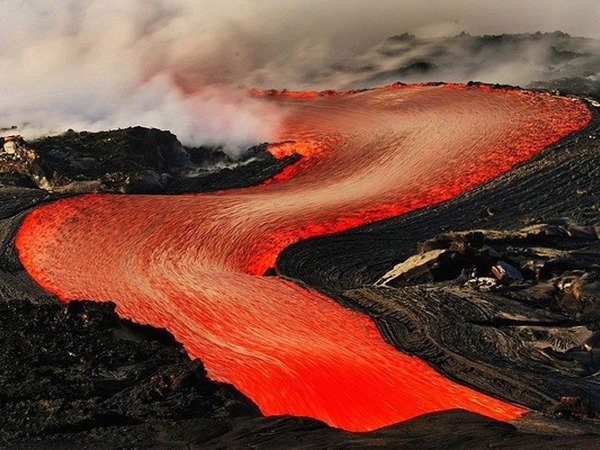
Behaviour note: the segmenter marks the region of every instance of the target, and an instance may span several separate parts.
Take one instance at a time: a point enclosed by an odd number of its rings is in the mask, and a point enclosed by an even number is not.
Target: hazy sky
[[[226,12],[242,21],[256,22],[271,28],[264,33],[289,34],[294,38],[304,35],[323,35],[342,48],[355,47],[372,44],[391,35],[409,32],[421,35],[455,34],[463,30],[475,34],[494,34],[560,30],[575,35],[600,38],[600,1],[596,0],[370,0],[259,0],[245,10],[241,8],[239,15]]]
[[[464,30],[473,34],[494,34],[560,30],[578,36],[600,38],[600,0],[200,0],[0,0],[0,89],[3,93],[0,109],[0,126],[28,123],[43,130],[59,130],[66,127],[95,129],[136,124],[172,129],[187,143],[215,139],[225,135],[237,142],[255,141],[269,136],[276,123],[276,116],[270,121],[256,103],[234,93],[236,87],[245,92],[249,87],[312,88],[301,76],[357,54],[393,35],[409,32],[422,36],[454,35]]]

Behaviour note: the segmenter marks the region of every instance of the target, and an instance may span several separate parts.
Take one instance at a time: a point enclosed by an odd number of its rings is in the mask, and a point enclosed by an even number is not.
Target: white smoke
[[[238,70],[242,74],[244,64],[234,64],[233,60],[221,58],[218,53],[231,50],[229,31],[223,34],[218,27],[206,26],[207,15],[195,14],[182,2],[152,1],[89,1],[58,0],[51,3],[10,1],[0,3],[0,31],[3,44],[0,48],[0,127],[4,128],[16,125],[27,137],[73,129],[97,130],[138,125],[171,130],[186,144],[225,143],[235,146],[245,146],[270,139],[277,127],[282,112],[248,96],[246,87],[238,84],[244,79],[231,71]]]
[[[0,8],[0,129],[16,125],[26,137],[65,130],[69,128],[93,130],[140,125],[172,130],[185,144],[220,143],[241,147],[272,139],[284,113],[268,103],[249,97],[246,92],[252,88],[334,89],[342,87],[347,80],[328,69],[348,61],[392,35],[410,32],[426,37],[453,34],[463,30],[476,34],[490,34],[562,30],[573,34],[599,37],[600,3],[596,0],[506,0],[502,2],[459,0],[442,2],[430,0],[381,0],[374,2],[354,0],[62,0],[1,0]]]

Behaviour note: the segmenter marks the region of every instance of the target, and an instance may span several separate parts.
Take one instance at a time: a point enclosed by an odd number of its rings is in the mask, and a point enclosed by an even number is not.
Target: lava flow
[[[582,102],[546,94],[463,85],[402,86],[336,95],[266,95],[264,101],[277,103],[290,110],[280,140],[296,142],[305,155],[300,169],[255,187],[216,193],[174,196],[88,195],[67,199],[38,208],[27,216],[15,240],[22,263],[37,282],[63,299],[114,300],[121,316],[169,330],[193,357],[201,358],[211,378],[231,383],[257,403],[265,415],[289,414],[317,418],[337,427],[355,431],[371,430],[433,411],[462,408],[500,419],[514,419],[525,410],[482,394],[444,378],[420,359],[402,354],[386,343],[369,317],[344,307],[322,295],[279,278],[261,276],[285,246],[309,236],[335,232],[441,202],[501,173],[590,121],[590,113]],[[289,152],[284,146],[270,148],[275,155]]]

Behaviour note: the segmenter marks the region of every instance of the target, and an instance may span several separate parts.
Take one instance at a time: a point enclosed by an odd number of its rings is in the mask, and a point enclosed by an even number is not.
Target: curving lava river
[[[327,297],[279,278],[261,276],[285,246],[310,236],[338,231],[444,201],[513,167],[569,133],[584,126],[592,117],[583,103],[571,99],[530,92],[461,85],[393,85],[386,88],[335,95],[300,95],[296,93],[264,93],[264,99],[289,110],[277,144],[269,148],[277,157],[297,150],[306,157],[261,186],[215,193],[173,196],[87,195],[62,200],[38,208],[28,215],[17,234],[16,243],[22,263],[37,282],[66,301],[73,299],[114,300],[119,315],[169,330],[192,357],[201,358],[211,378],[231,383],[256,402],[265,415],[288,414],[318,418],[331,425],[353,431],[371,430],[430,412],[459,407],[503,420],[519,417],[525,410],[447,380],[418,358],[402,354],[385,342],[370,317],[343,307]]]

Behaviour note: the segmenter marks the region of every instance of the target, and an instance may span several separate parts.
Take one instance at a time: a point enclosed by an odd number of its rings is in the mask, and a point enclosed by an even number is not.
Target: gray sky
[[[237,18],[243,22],[245,15],[253,21],[271,24],[274,33],[287,32],[295,38],[309,34],[323,35],[340,47],[360,47],[374,43],[391,35],[409,32],[424,35],[447,33],[454,34],[464,30],[474,34],[494,34],[560,30],[573,35],[600,38],[600,1],[596,0],[370,0],[260,0]],[[257,18],[264,17],[264,21]]]
[[[259,142],[268,138],[277,121],[277,114],[269,116],[259,105],[233,92],[237,86],[242,94],[250,87],[311,88],[302,76],[357,54],[393,35],[409,32],[422,36],[454,35],[464,30],[473,34],[494,34],[560,30],[576,36],[600,38],[600,0],[201,0],[0,0],[0,90],[3,94],[0,110],[0,126],[28,124],[40,132],[57,131],[68,128],[97,129],[138,124],[174,130],[186,143],[213,141],[226,136],[233,142]]]

